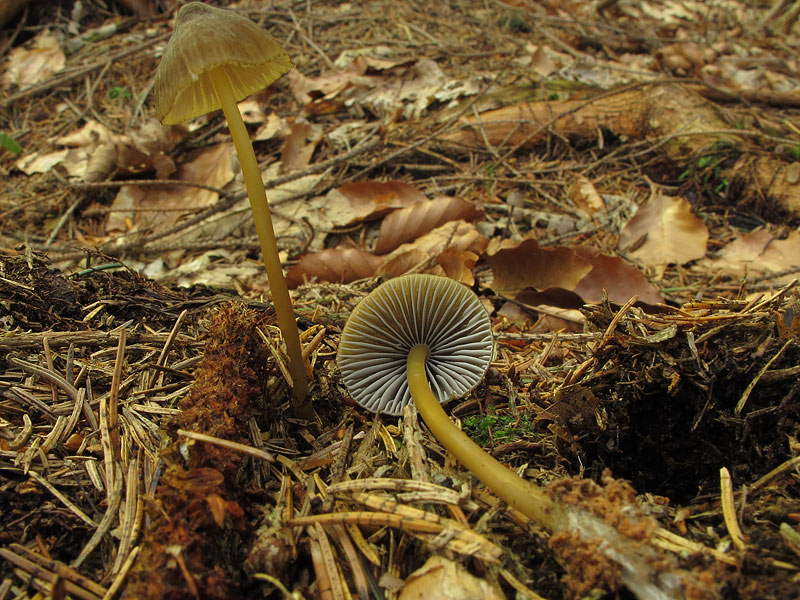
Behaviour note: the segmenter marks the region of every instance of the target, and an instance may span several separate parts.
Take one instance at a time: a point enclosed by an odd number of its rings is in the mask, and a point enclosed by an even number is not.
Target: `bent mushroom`
[[[272,36],[244,16],[198,2],[185,4],[178,12],[173,34],[164,52],[155,77],[154,94],[159,118],[164,125],[175,124],[221,108],[226,118],[239,159],[262,252],[278,322],[288,353],[295,412],[306,419],[313,414],[307,400],[307,381],[297,325],[287,285],[283,274],[266,194],[252,144],[237,105],[238,101],[268,86],[293,66],[289,56]]]
[[[367,410],[399,416],[403,407],[413,400],[428,427],[441,444],[481,481],[511,506],[538,522],[549,517],[546,513],[552,502],[543,490],[522,479],[483,450],[451,422],[440,403],[462,396],[475,387],[482,379],[492,358],[494,342],[489,316],[477,297],[470,289],[451,279],[434,275],[412,274],[389,280],[378,287],[355,307],[343,330],[338,348],[337,361],[345,385],[353,398]]]
[[[344,382],[353,399],[368,410],[396,415],[412,400],[432,433],[450,453],[500,498],[542,527],[554,533],[565,531],[570,533],[560,539],[580,550],[587,547],[595,548],[616,568],[620,578],[638,598],[663,600],[683,598],[681,577],[678,570],[671,570],[669,558],[639,539],[632,539],[590,512],[577,506],[558,504],[545,489],[522,479],[483,450],[451,422],[439,403],[464,394],[478,384],[487,369],[493,353],[493,338],[489,317],[476,295],[463,285],[444,277],[415,274],[392,279],[379,286],[355,307],[342,332],[336,359]]]

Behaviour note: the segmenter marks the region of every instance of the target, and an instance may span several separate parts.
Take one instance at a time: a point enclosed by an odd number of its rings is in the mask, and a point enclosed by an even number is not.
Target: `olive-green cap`
[[[165,50],[155,76],[154,93],[158,117],[163,124],[172,125],[208,113],[221,107],[208,73],[218,67],[223,67],[230,81],[236,102],[266,87],[294,66],[292,61],[277,41],[266,31],[247,18],[234,12],[197,2],[185,4],[178,12],[173,34]]]

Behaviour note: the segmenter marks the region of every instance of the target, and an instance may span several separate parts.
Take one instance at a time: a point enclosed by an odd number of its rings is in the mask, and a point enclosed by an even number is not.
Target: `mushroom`
[[[451,279],[434,275],[412,274],[392,279],[380,285],[355,307],[342,332],[337,355],[337,361],[345,385],[356,402],[368,410],[398,416],[405,405],[413,401],[428,427],[441,444],[480,480],[511,506],[538,521],[548,516],[543,514],[553,503],[543,490],[522,479],[488,454],[452,423],[440,404],[467,393],[482,380],[493,355],[493,336],[489,316],[477,296],[470,289]]]
[[[683,598],[681,571],[671,568],[672,561],[655,547],[646,545],[638,534],[632,538],[581,506],[559,503],[543,488],[524,480],[484,451],[450,421],[440,403],[469,392],[482,378],[493,355],[493,338],[489,317],[476,295],[470,289],[448,278],[431,275],[412,274],[392,279],[380,285],[356,306],[342,331],[337,359],[344,383],[353,398],[368,410],[397,415],[412,399],[427,425],[438,441],[495,494],[537,524],[553,533],[569,532],[561,538],[563,556],[573,556],[571,552],[596,551],[608,560],[605,566],[615,565],[620,579],[638,598],[663,600]],[[631,508],[630,520],[623,523],[636,523],[635,509]],[[630,531],[645,531],[646,525],[636,525]]]
[[[269,85],[294,66],[288,55],[270,34],[245,17],[233,12],[192,1],[178,11],[173,34],[164,52],[155,77],[154,94],[158,117],[164,125],[171,125],[222,108],[239,158],[265,265],[278,322],[287,349],[295,410],[298,415],[307,418],[313,414],[307,400],[307,381],[297,325],[280,260],[268,203],[259,168],[249,136],[238,108],[237,102]]]

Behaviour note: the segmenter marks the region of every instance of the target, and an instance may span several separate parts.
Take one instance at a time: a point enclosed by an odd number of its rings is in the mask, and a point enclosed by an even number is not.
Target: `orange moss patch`
[[[228,449],[205,443],[189,444],[186,458],[185,440],[177,440],[165,449],[161,455],[165,468],[154,497],[148,502],[147,513],[151,521],[142,541],[142,551],[131,574],[127,595],[132,598],[185,598],[195,596],[198,590],[202,597],[225,599],[239,596],[240,571],[253,531],[245,512],[251,501],[244,493],[243,468],[245,457]],[[243,443],[249,443],[248,421],[251,415],[250,404],[264,390],[269,353],[257,335],[257,327],[265,325],[264,316],[239,304],[228,304],[220,308],[210,324],[204,357],[189,396],[180,404],[184,411],[175,417],[169,427],[172,431],[181,428]]]

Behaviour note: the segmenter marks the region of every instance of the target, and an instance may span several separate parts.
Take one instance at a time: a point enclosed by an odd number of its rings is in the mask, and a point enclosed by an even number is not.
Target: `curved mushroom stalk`
[[[438,441],[463,465],[490,489],[511,506],[542,525],[552,524],[555,509],[549,496],[540,488],[522,479],[482,449],[463,432],[454,425],[437,400],[427,379],[425,365],[429,353],[427,345],[421,344],[413,347],[408,356],[407,365],[407,376],[410,393],[421,416]]]
[[[293,66],[287,54],[269,33],[241,15],[197,2],[190,2],[178,11],[174,32],[164,52],[155,77],[154,93],[159,117],[163,124],[174,124],[222,108],[239,158],[261,248],[279,327],[286,345],[296,415],[310,419],[314,415],[307,400],[307,379],[298,330],[287,285],[283,274],[268,203],[253,147],[236,102],[269,85]]]

